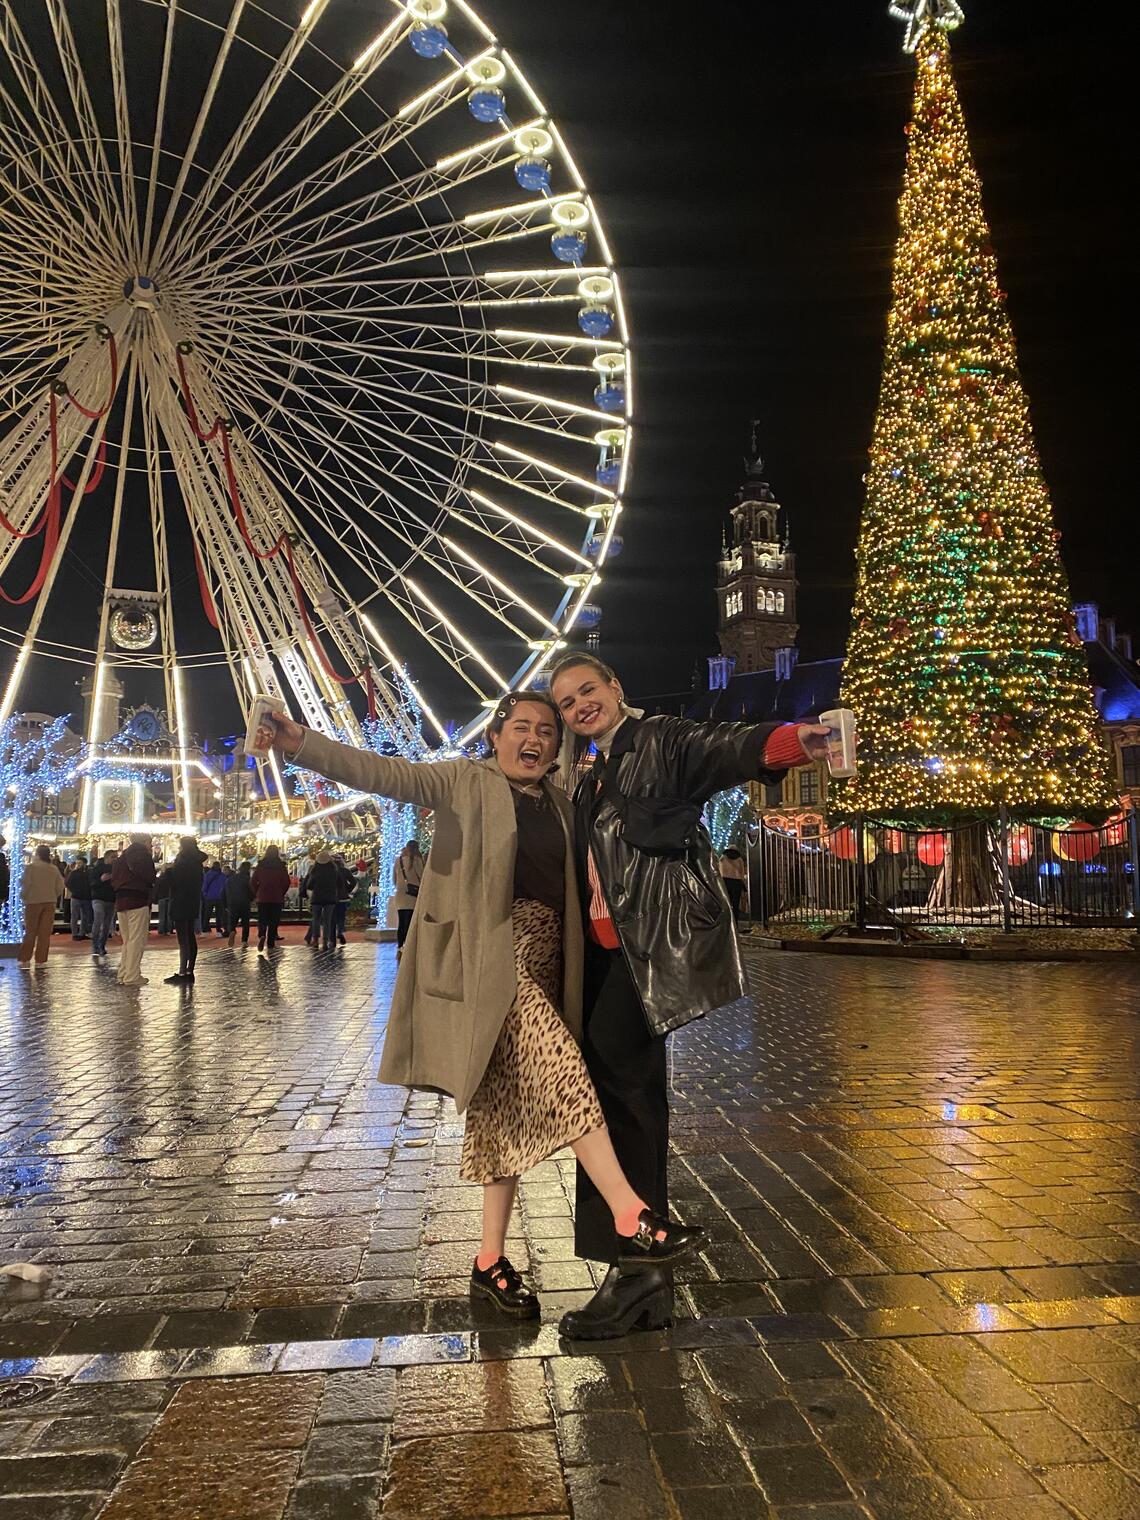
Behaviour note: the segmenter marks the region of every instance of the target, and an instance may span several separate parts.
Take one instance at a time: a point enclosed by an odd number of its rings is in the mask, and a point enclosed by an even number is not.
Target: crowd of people
[[[20,891],[26,927],[16,958],[24,968],[46,964],[60,911],[74,941],[90,941],[93,962],[106,965],[108,941],[116,932],[122,940],[116,979],[122,986],[141,987],[149,982],[140,969],[154,917],[159,936],[174,934],[179,948],[179,970],[163,979],[169,983],[193,983],[200,934],[211,935],[247,947],[256,923],[258,950],[268,952],[281,949],[280,926],[286,900],[294,891],[311,902],[311,920],[305,943],[326,951],[345,943],[346,914],[353,895],[370,881],[365,861],[350,869],[343,856],[321,851],[307,872],[295,879],[276,845],[270,843],[257,863],[245,858],[236,865],[203,854],[194,836],[183,837],[169,863],[154,851],[151,836],[140,832],[121,850],[110,849],[93,861],[81,853],[67,864],[45,844],[36,846],[24,867]]]

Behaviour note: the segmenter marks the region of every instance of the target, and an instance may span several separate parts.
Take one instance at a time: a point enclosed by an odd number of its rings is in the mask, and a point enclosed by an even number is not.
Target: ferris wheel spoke
[[[492,361],[504,365],[590,375],[594,370],[584,351],[622,353],[621,341],[596,340],[575,335],[506,328],[475,329],[435,322],[427,331],[423,323],[395,318],[364,322],[350,308],[339,325],[360,329],[354,338],[334,336],[335,326],[306,320],[303,340],[316,351],[370,357],[379,353]],[[277,330],[263,327],[257,338],[268,347],[297,347],[298,334],[287,326]],[[207,325],[216,332],[222,324],[215,320]]]
[[[267,229],[255,236],[240,236],[251,229],[252,217],[236,229],[227,229],[227,239],[231,241],[237,231],[243,256],[255,255],[261,250],[278,244],[283,236],[293,239],[305,237],[315,245],[335,251],[337,237],[358,235],[361,226],[373,227],[395,213],[405,213],[496,171],[520,156],[514,140],[519,131],[541,124],[535,119],[439,159],[435,165],[328,207],[330,193],[359,171],[355,164],[338,178],[316,173],[305,181],[310,193],[302,199],[299,192],[293,192],[284,203],[270,204],[258,217]],[[411,132],[391,133],[391,140],[376,144],[375,155],[388,153]],[[325,202],[325,210],[311,210]]]
[[[0,133],[8,145],[8,151],[24,173],[27,188],[34,187],[37,195],[50,204],[58,217],[57,229],[68,227],[73,216],[78,212],[93,246],[109,256],[113,251],[114,237],[105,215],[106,205],[91,188],[97,183],[89,167],[80,160],[74,144],[74,133],[61,116],[32,56],[28,53],[9,5],[0,6],[0,41],[20,85],[32,116],[23,111],[8,91],[0,86]],[[59,195],[35,169],[28,150],[33,146],[67,191],[66,198]],[[43,129],[53,122],[60,139],[66,146],[66,157],[56,152],[54,139]],[[41,124],[37,134],[34,123]]]
[[[211,210],[214,197],[223,186],[253,134],[264,118],[266,111],[289,76],[327,0],[317,0],[317,4],[309,4],[281,55],[275,61],[271,71],[239,123],[217,161],[210,170],[196,200],[200,215]],[[181,231],[172,244],[171,255],[176,258],[193,246],[193,236],[184,247]],[[168,54],[172,40],[174,9],[173,4],[168,13],[167,44]],[[162,84],[165,91],[168,61],[164,63]],[[144,246],[149,247],[149,216]],[[161,140],[161,132],[156,130],[155,140],[156,149]],[[160,106],[159,127],[164,118]]]
[[[102,184],[110,202],[111,224],[117,235],[119,249],[124,255],[129,245],[129,228],[123,214],[122,203],[114,192],[114,179],[104,146],[103,133],[88,90],[64,0],[45,0],[62,72],[65,79],[72,109],[80,129],[80,138],[89,152],[96,181]]]
[[[106,0],[111,82],[114,104],[119,174],[118,178],[122,196],[128,248],[139,247],[139,226],[131,132],[128,111],[126,64],[123,48],[122,21],[119,0]]]
[[[182,235],[171,246],[171,256],[182,259],[191,238],[198,237],[216,223],[226,206],[236,202],[245,205],[256,203],[262,195],[304,151],[328,123],[339,115],[352,97],[364,88],[370,78],[394,50],[410,23],[409,14],[400,7],[400,12],[389,23],[355,63],[281,139],[271,153],[216,208],[213,204],[214,195],[223,182],[217,179],[204,199],[189,216]],[[229,226],[231,231],[238,232],[246,222],[240,217]],[[260,212],[266,214],[274,206],[271,200]],[[157,254],[162,255],[164,238],[160,238]]]
[[[500,542],[530,565],[561,581],[564,574],[547,565],[541,555],[554,551],[585,572],[592,572],[592,562],[578,551],[543,529],[478,492],[469,492],[468,515],[434,493],[449,485],[449,478],[443,470],[430,469],[427,487],[410,482],[406,475],[396,475],[381,465],[380,476],[403,488],[405,495],[408,489],[423,497],[426,505],[438,512],[441,508],[458,522],[495,541]],[[377,466],[370,456],[342,445],[338,450],[338,459],[342,467],[351,466],[356,480],[365,490],[375,487]],[[277,415],[292,428],[321,438],[321,430],[315,425],[305,423],[297,413],[280,411]],[[303,443],[297,448],[285,441],[280,430],[265,428],[281,453],[299,459],[305,458]],[[357,496],[357,506],[387,523],[386,518],[368,505],[366,497]],[[435,532],[419,515],[415,514],[417,522],[428,532]]]
[[[539,484],[527,477],[528,472],[532,474],[544,463],[529,454],[522,457],[526,469],[510,475],[501,464],[490,458],[486,461],[472,459],[470,467],[485,475],[496,485],[511,487],[561,509],[579,512],[584,510],[578,503],[556,493],[571,483],[585,485],[590,491],[598,491],[597,485],[555,467],[549,471],[550,480],[540,479]],[[368,432],[380,434],[399,446],[410,446],[412,441],[406,432],[378,419],[371,419],[367,424]],[[447,445],[433,443],[426,439],[414,439],[414,447],[441,457],[447,457],[450,451]],[[305,368],[308,375],[324,379],[336,378],[337,372],[321,365],[306,364]],[[295,391],[300,388],[269,369],[270,382]],[[362,393],[368,394],[373,390],[370,382],[360,379],[357,383]],[[345,408],[341,414],[355,425],[362,425]],[[390,405],[393,399],[390,394],[379,398]],[[481,441],[476,434],[468,434],[465,427],[463,432],[477,442]],[[601,494],[607,498],[613,497],[611,492],[603,490]]]
[[[441,259],[446,255],[468,256],[477,250],[490,248],[551,231],[554,226],[547,201],[535,200],[502,207],[487,213],[474,213],[409,232],[390,233],[376,238],[362,238],[353,244],[331,250],[315,246],[280,254],[276,258],[232,268],[209,282],[217,296],[237,288],[241,292],[279,297],[302,277],[306,291],[350,285],[355,289],[367,289],[368,275],[379,267],[386,271],[427,258]],[[266,284],[263,277],[280,270],[289,285]],[[327,264],[335,266],[326,271],[320,267]]]
[[[166,133],[166,116],[175,34],[175,23],[178,12],[178,0],[169,0],[154,111],[154,126],[151,142],[150,160],[147,184],[145,218],[139,249],[144,267],[150,267],[151,243],[157,199],[159,169],[162,147]]]
[[[180,218],[193,218],[195,214],[193,202],[189,208],[182,204],[186,182],[197,155],[199,146],[215,101],[218,85],[237,35],[237,31],[247,0],[233,0],[228,20],[222,37],[190,136],[170,192],[165,215],[155,242],[152,261],[157,268],[161,265],[166,241],[176,220]]]

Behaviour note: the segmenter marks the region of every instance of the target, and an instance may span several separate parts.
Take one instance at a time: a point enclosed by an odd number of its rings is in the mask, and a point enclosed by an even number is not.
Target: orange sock
[[[615,1220],[615,1229],[619,1235],[631,1237],[637,1233],[640,1225],[640,1214],[648,1209],[647,1205],[640,1203],[636,1207]],[[665,1240],[665,1232],[659,1229],[654,1237],[658,1240]]]
[[[480,1271],[485,1272],[489,1270],[500,1258],[502,1253],[498,1252],[488,1252],[484,1251],[479,1253],[476,1258],[476,1266]]]

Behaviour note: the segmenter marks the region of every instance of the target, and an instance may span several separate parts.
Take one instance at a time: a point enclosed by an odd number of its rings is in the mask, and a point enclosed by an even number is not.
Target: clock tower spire
[[[795,555],[791,552],[785,524],[783,536],[780,531],[781,507],[764,477],[765,469],[759,442],[759,422],[753,422],[744,483],[731,510],[732,541],[723,551],[718,567],[719,639],[722,653],[734,661],[737,673],[774,668],[777,650],[794,645],[797,636]]]

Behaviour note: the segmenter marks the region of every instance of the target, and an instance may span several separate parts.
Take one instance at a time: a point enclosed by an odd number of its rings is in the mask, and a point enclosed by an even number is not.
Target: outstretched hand
[[[812,761],[826,761],[828,757],[828,737],[831,731],[826,725],[812,724],[800,724],[797,729],[797,736],[802,748]]]
[[[262,721],[263,726],[267,728],[272,724],[272,734],[269,740],[269,747],[277,750],[283,755],[290,755],[300,748],[303,742],[305,731],[302,726],[283,713],[275,712],[265,716]]]

